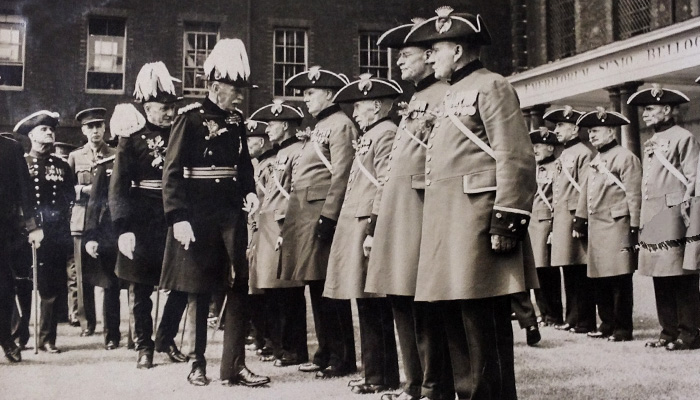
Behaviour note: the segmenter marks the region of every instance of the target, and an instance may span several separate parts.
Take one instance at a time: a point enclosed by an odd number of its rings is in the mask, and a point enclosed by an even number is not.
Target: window
[[[24,65],[26,23],[22,18],[15,16],[0,15],[0,89],[23,89]]]
[[[616,39],[623,40],[642,33],[649,32],[651,27],[651,19],[650,0],[620,0],[613,3],[616,7],[615,11],[616,31]]]
[[[359,61],[360,73],[372,73],[374,77],[387,78],[391,77],[390,61],[391,57],[389,50],[377,46],[377,41],[380,35],[377,33],[360,33],[359,42]]]
[[[275,29],[274,34],[273,73],[273,95],[277,97],[296,97],[301,96],[301,92],[297,89],[288,89],[284,87],[285,81],[294,75],[307,70],[307,54],[308,42],[306,30],[300,29]]]
[[[217,42],[219,38],[219,26],[215,23],[210,23],[203,22],[199,23],[185,23],[183,39],[183,94],[186,96],[198,96],[203,95],[207,88],[207,82],[204,76],[204,71],[203,66],[206,59]]]
[[[126,21],[122,19],[99,17],[94,17],[89,19],[88,35],[87,58],[86,89],[90,91],[113,93],[123,93],[124,89],[125,60],[126,52]]]
[[[574,55],[576,50],[575,23],[575,0],[549,0],[547,3],[547,12],[548,16],[547,23],[547,55],[548,61],[553,61]]]

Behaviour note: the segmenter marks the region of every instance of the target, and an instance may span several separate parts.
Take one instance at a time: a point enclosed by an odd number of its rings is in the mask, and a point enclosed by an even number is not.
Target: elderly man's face
[[[450,78],[455,68],[456,61],[458,60],[457,51],[458,46],[456,43],[443,41],[432,44],[432,50],[428,58],[427,63],[433,67],[436,79],[445,80]]]
[[[54,128],[49,126],[43,125],[38,125],[31,130],[28,134],[29,139],[32,143],[41,144],[50,144],[54,143],[55,139],[55,132]]]
[[[671,107],[667,105],[648,105],[643,108],[642,118],[645,123],[647,127],[653,126],[670,118]]]
[[[557,122],[555,126],[554,132],[556,136],[558,141],[563,144],[574,138],[578,136],[578,127],[574,123],[562,122]]]
[[[549,157],[554,154],[554,146],[547,144],[541,143],[537,143],[533,145],[534,152],[536,161],[540,161]]]
[[[589,135],[589,141],[594,147],[599,148],[611,142],[615,139],[615,129],[611,127],[600,126],[598,127],[592,127],[588,129]]]
[[[264,149],[265,139],[256,135],[255,137],[247,137],[247,144],[250,156],[253,158],[256,158],[262,154]]]
[[[403,47],[399,52],[399,56],[396,63],[401,72],[401,79],[405,81],[411,81],[415,82],[422,78],[422,77],[430,67],[426,63],[431,50],[427,50],[423,48],[414,46]]]
[[[144,104],[144,109],[148,121],[153,124],[162,128],[169,127],[172,125],[175,113],[175,104],[169,103],[148,102]]]
[[[243,93],[242,89],[227,83],[221,82],[215,82],[211,84],[215,94],[217,106],[226,111],[232,111],[243,102]]]
[[[310,114],[315,117],[322,111],[326,108],[332,104],[332,93],[329,89],[315,88],[309,88],[304,90],[304,101]]]
[[[279,144],[284,140],[285,133],[288,123],[284,121],[269,121],[265,131],[268,135],[271,142]]]

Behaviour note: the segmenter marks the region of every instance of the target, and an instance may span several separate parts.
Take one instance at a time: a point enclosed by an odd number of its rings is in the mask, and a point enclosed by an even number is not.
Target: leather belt
[[[132,187],[149,190],[162,190],[162,180],[143,180],[139,181],[132,184]]]
[[[183,167],[183,177],[187,179],[223,179],[232,178],[235,180],[237,177],[237,169],[234,167],[219,167],[214,166],[210,167]]]

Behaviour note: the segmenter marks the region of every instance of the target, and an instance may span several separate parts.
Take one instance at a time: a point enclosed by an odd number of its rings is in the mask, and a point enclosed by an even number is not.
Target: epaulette
[[[190,104],[179,109],[178,111],[178,115],[181,115],[185,113],[196,109],[202,107],[202,104],[198,102],[196,102],[191,104]]]
[[[117,155],[113,155],[96,161],[95,164],[96,165],[100,165],[114,160],[116,156]]]

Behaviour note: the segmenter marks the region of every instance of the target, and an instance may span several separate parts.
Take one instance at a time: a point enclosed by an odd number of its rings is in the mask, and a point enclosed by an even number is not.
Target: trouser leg
[[[393,315],[402,356],[402,364],[406,381],[403,387],[403,391],[412,396],[416,397],[420,397],[423,378],[423,373],[417,342],[415,326],[414,309],[414,301],[412,296],[397,296],[391,295],[387,297],[391,303]]]
[[[191,367],[195,368],[200,367],[206,369],[206,360],[205,356],[207,341],[207,322],[210,294],[206,293],[202,294],[190,294],[188,296],[188,324],[186,329],[191,332],[190,336],[191,340],[191,347],[189,357],[193,362]],[[230,314],[229,307],[236,307],[229,293],[229,297],[226,304],[226,313]],[[236,324],[240,330],[244,330],[244,322],[236,320]],[[226,346],[227,339],[225,334],[224,339],[224,345]],[[233,322],[230,318],[229,321]]]
[[[67,305],[69,317],[69,321],[78,321],[79,317],[77,277],[77,269],[74,256],[71,256],[68,260],[66,268],[67,276]]]
[[[537,319],[533,305],[531,300],[529,291],[525,292],[522,292],[511,294],[511,310],[515,314],[521,329],[527,328],[531,326],[537,326]]]
[[[575,327],[579,321],[578,308],[576,302],[578,298],[576,294],[576,290],[578,286],[576,281],[578,277],[576,266],[562,266],[563,273],[565,294],[566,309],[565,310],[565,323],[570,325],[571,327]]]
[[[156,334],[155,347],[158,351],[166,351],[168,346],[175,345],[175,340],[184,311],[187,306],[188,298],[187,293],[178,291],[171,290],[168,295],[158,327]]]
[[[45,285],[48,287],[41,287],[39,291],[40,299],[40,320],[39,341],[39,346],[43,346],[45,344],[55,344],[57,332],[57,302],[59,295],[60,289],[54,286]]]
[[[120,340],[120,332],[119,328],[120,322],[120,290],[119,286],[114,286],[109,288],[105,288],[103,292],[103,326],[105,344],[110,341],[114,341],[117,345]]]
[[[279,289],[280,300],[279,304],[280,308],[280,315],[283,355],[289,359],[295,359],[301,362],[307,362],[309,357],[308,353],[307,340],[306,306],[305,287],[298,287]]]
[[[330,354],[329,361],[329,365],[334,367],[341,371],[354,372],[357,370],[354,337],[354,330],[352,322],[352,317],[350,300],[342,300],[323,297],[321,301],[324,328],[322,328],[326,333],[328,338]]]
[[[12,340],[11,324],[13,312],[16,308],[15,303],[15,285],[13,277],[9,267],[5,265],[6,266],[0,266],[0,346]],[[5,262],[4,260],[0,260],[0,262]]]
[[[224,344],[220,370],[220,380],[227,380],[233,379],[245,366],[245,346],[246,326],[245,322],[249,320],[248,309],[248,297],[247,292],[238,288],[228,290],[225,313],[227,322],[224,329]]]
[[[579,279],[577,279],[577,285],[576,294],[577,298],[576,302],[578,310],[578,318],[576,329],[582,331],[595,331],[597,323],[596,318],[596,313],[595,294],[592,279],[587,276],[587,266],[585,265],[575,266],[578,270]]]
[[[423,380],[421,394],[432,399],[454,399],[455,385],[453,378],[453,366],[451,360],[451,349],[453,344],[448,342],[448,325],[455,317],[447,317],[444,310],[445,302],[430,303],[426,302],[414,302],[415,329],[419,354],[423,371]],[[464,340],[460,349],[466,349],[466,344]],[[468,364],[459,366],[468,368]],[[461,346],[455,343],[455,347]],[[460,316],[458,312],[456,317]]]
[[[83,280],[83,292],[84,320],[85,324],[82,324],[81,327],[83,326],[86,328],[94,331],[96,324],[95,292],[95,287]]]
[[[606,336],[613,334],[615,327],[615,300],[613,277],[592,278],[595,295],[595,299],[599,316],[601,320],[601,324],[597,329]]]
[[[620,337],[632,339],[633,333],[633,281],[632,274],[627,274],[614,277],[614,305],[615,325],[614,334]]]
[[[536,301],[544,322],[550,324],[563,324],[563,317],[562,293],[561,278],[560,268],[556,267],[537,268],[538,277],[540,284],[540,288],[535,290]]]
[[[133,282],[129,284],[129,293],[134,322],[134,329],[133,333],[136,350],[141,351],[148,351],[153,352],[154,344],[152,337],[153,331],[153,320],[151,315],[153,304],[151,297],[154,287],[151,285],[147,285]]]
[[[322,297],[325,281],[311,281],[308,285],[309,287],[312,310],[314,321],[314,327],[318,344],[318,348],[313,357],[313,363],[323,368],[329,366],[330,354],[328,335],[324,330],[324,322],[322,302],[323,297]]]
[[[23,279],[15,281],[15,293],[19,306],[18,310],[13,300],[13,310],[16,310],[12,315],[12,337],[18,339],[19,344],[25,345],[29,342],[30,336],[30,332],[29,328],[32,312],[32,303],[33,285],[31,281]]]
[[[398,364],[398,357],[391,311],[391,304],[387,298],[357,298],[358,315],[360,327],[362,361],[364,368],[365,384],[384,385],[390,387],[398,387],[400,382]]]
[[[677,339],[679,334],[679,326],[675,290],[678,290],[674,286],[675,282],[673,277],[653,277],[655,295],[657,312],[658,319],[662,329],[659,338],[668,341],[673,341]]]
[[[252,295],[249,295],[249,303],[252,309],[256,309],[256,312],[251,313],[250,322],[252,329],[254,341],[258,348],[264,347],[266,343],[266,340],[269,336],[267,322],[268,322],[267,301],[267,297],[263,294],[256,294]]]
[[[699,277],[696,273],[692,275],[685,275],[674,277],[676,282],[675,289],[679,334],[678,339],[682,340],[686,343],[692,343],[700,340],[699,334],[700,324],[700,306]]]

